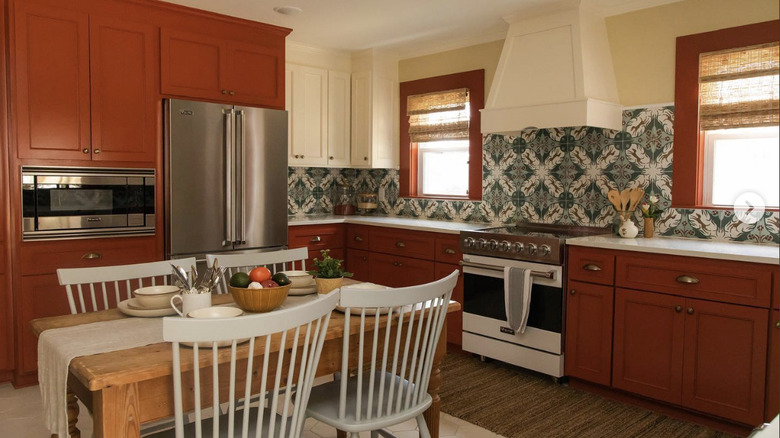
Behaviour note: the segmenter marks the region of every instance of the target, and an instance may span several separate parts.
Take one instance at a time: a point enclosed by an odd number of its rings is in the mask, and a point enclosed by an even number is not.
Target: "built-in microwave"
[[[23,238],[27,240],[45,238],[132,234],[155,234],[155,169],[128,169],[37,167],[22,166],[22,192]]]

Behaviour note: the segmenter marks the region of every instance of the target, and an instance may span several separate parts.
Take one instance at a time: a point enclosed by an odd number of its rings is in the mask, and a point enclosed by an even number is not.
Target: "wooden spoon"
[[[630,211],[634,211],[637,207],[641,201],[645,193],[643,189],[637,187],[630,190]]]
[[[616,190],[610,190],[607,195],[608,199],[612,204],[615,208],[616,210],[620,211],[620,195],[618,191]]]
[[[629,189],[624,189],[624,190],[620,192],[620,211],[627,211],[630,201],[630,193]]]

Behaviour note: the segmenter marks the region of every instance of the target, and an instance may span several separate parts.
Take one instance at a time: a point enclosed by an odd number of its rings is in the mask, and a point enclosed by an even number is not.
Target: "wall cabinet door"
[[[685,304],[685,332],[682,401],[684,406],[748,424],[760,424],[764,417],[764,397],[768,310],[700,300],[688,299]]]
[[[227,41],[203,34],[194,34],[163,28],[161,32],[161,90],[166,94],[198,98],[224,100],[227,96],[228,91],[225,87],[226,58]]]
[[[328,84],[328,71],[323,69],[291,64],[286,67],[290,70],[290,92],[291,96],[290,113],[289,166],[321,166],[327,164],[328,118],[328,102],[327,98]]]
[[[361,281],[369,281],[371,271],[370,270],[370,264],[369,259],[371,254],[367,251],[348,248],[346,257],[345,268],[347,271],[353,273],[353,279]]]
[[[570,281],[568,287],[566,314],[565,361],[565,374],[571,376],[606,386],[610,385],[612,366],[613,287]]]
[[[770,422],[780,411],[780,312],[774,309],[770,314],[769,337],[768,335],[767,373],[766,386],[767,390],[766,397],[764,422]]]
[[[370,259],[370,281],[374,283],[394,287],[403,287],[426,283],[430,282],[434,280],[434,262],[432,261],[415,259],[411,258],[377,253],[372,253]]]
[[[348,72],[328,71],[328,165],[345,167],[350,165],[351,105],[351,76]]]
[[[90,67],[91,77],[92,159],[98,160],[154,162],[156,157],[158,115],[156,101],[158,90],[157,77],[158,65],[154,55],[157,39],[154,27],[141,24],[129,23],[121,20],[98,17],[90,17]]]
[[[460,270],[458,279],[452,294],[451,300],[456,301],[463,306],[463,276],[462,269],[457,265],[436,262],[434,279],[437,280],[445,277],[453,272],[453,270]],[[448,313],[446,317],[447,324],[446,328],[447,332],[447,342],[458,346],[462,345],[463,317],[462,307],[460,311]]]
[[[353,74],[351,86],[351,105],[352,109],[351,134],[351,166],[370,167],[372,136],[373,128],[372,123],[373,119],[372,114],[372,95],[371,91],[372,83],[372,78],[371,73],[366,71]]]
[[[617,288],[615,292],[613,372],[612,383],[614,387],[645,396],[679,405],[681,401],[683,357],[683,336],[685,328],[684,299],[679,297]]]
[[[90,159],[90,101],[89,20],[87,14],[60,9],[54,9],[16,1],[14,21],[14,49],[12,55],[15,60],[15,82],[12,93],[16,116],[17,151],[19,158]]]
[[[228,88],[228,95],[234,98],[236,102],[245,102],[263,106],[282,108],[284,104],[283,87],[281,83],[284,77],[284,42],[282,41],[275,47],[269,47],[234,41],[230,41],[227,45],[226,63],[227,69],[225,76],[227,82],[224,88]]]

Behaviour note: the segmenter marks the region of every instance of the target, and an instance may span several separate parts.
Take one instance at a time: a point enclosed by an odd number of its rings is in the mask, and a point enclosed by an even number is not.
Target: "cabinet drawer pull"
[[[583,269],[589,271],[600,271],[603,269],[599,266],[594,264],[587,264],[583,266]]]
[[[699,279],[693,276],[685,275],[681,275],[676,278],[676,281],[680,283],[687,284],[697,284],[699,283]]]
[[[678,305],[675,308],[675,312],[680,313],[682,310],[682,306]]]
[[[445,254],[453,255],[457,253],[456,252],[454,249],[449,248],[445,248],[444,251]]]
[[[687,314],[691,315],[694,314],[694,309],[691,307],[690,306],[687,310]]]
[[[401,241],[397,241],[395,244],[396,247],[400,248],[404,248],[406,247],[405,243]]]
[[[91,253],[86,253],[80,258],[87,260],[95,259],[99,259],[102,258],[102,254],[101,253],[93,252],[89,252]]]
[[[310,243],[317,243],[322,241],[321,237],[319,236],[315,236],[310,239]]]
[[[354,235],[354,241],[358,242],[362,242],[363,240],[363,238],[361,237],[356,235],[355,237]]]
[[[572,289],[570,292],[571,295],[575,295],[576,294],[576,290]]]

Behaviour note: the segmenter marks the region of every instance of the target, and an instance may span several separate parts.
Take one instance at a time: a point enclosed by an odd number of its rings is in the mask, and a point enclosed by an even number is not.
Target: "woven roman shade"
[[[416,95],[407,96],[407,115],[409,119],[410,142],[425,142],[445,140],[461,140],[469,138],[469,96],[468,89],[464,88]]]
[[[780,66],[778,42],[700,54],[699,63],[699,104],[700,130],[707,130],[748,127],[775,126],[780,122],[779,76]]]

